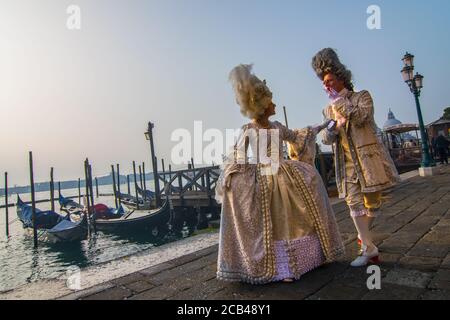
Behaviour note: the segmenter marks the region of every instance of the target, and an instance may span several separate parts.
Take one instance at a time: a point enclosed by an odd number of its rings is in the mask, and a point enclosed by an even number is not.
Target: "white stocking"
[[[362,241],[363,245],[364,245],[370,248],[373,248],[374,246],[372,239],[371,233],[369,229],[370,218],[366,216],[362,216],[360,217],[353,217],[353,220],[356,228],[358,232],[358,236]]]

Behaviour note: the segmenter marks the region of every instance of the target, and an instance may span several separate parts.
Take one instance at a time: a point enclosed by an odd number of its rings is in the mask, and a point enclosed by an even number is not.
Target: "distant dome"
[[[388,118],[383,127],[383,129],[385,129],[391,126],[398,125],[398,124],[402,124],[402,122],[396,119],[395,116],[391,110],[392,109],[389,109]]]

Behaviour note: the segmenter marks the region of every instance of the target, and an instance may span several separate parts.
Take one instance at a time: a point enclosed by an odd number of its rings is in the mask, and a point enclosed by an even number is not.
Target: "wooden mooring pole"
[[[55,212],[54,193],[54,169],[55,168],[51,167],[50,174],[50,193],[51,205],[51,209],[54,213]]]
[[[136,172],[136,168],[135,161],[133,161],[133,171],[134,177],[135,189],[136,203],[136,207],[139,211],[139,201],[137,189],[137,185]]]
[[[169,165],[169,181],[173,180],[172,179],[172,168],[170,163]],[[172,186],[169,186],[169,193],[172,194]]]
[[[99,198],[99,194],[98,183],[98,179],[99,178],[95,177],[96,192],[96,197]]]
[[[38,237],[37,232],[36,217],[35,196],[34,178],[33,165],[33,160],[32,153],[30,150],[29,154],[29,158],[30,178],[31,195],[32,207],[32,212],[33,232],[34,248],[38,248]]]
[[[119,164],[116,165],[117,169],[117,185],[118,199],[119,207],[121,204],[121,198],[120,194],[121,196],[120,185],[120,168]]]
[[[92,173],[92,167],[89,163],[89,160],[88,162],[88,167],[89,171],[88,172],[89,174],[87,184],[88,182],[90,196],[91,198],[91,205],[93,208],[95,204],[94,201],[93,186]]]
[[[166,183],[166,179],[165,166],[164,160],[162,157],[161,161],[162,167],[163,174],[162,172],[163,176],[164,184]],[[165,186],[165,184],[163,187],[164,190]]]
[[[153,132],[154,124],[150,122],[148,122],[148,130],[146,134],[146,137],[148,134],[148,139],[150,143],[151,152],[151,156],[153,173],[153,177],[155,189],[155,197],[156,205],[158,208],[161,204],[161,193],[160,189],[158,172],[157,165],[157,161],[154,146],[153,136]]]
[[[141,191],[142,189],[144,193],[143,196],[144,201],[146,201],[146,193],[143,186],[142,171],[141,165],[139,165],[139,173],[140,185]]]
[[[113,184],[113,191],[114,195],[115,203],[116,208],[118,208],[117,193],[115,177],[115,174],[114,165],[111,165],[112,174]]]
[[[140,186],[143,191],[144,188],[143,182],[142,171],[142,166],[140,165],[138,166],[139,170],[139,176]]]
[[[78,202],[81,203],[81,180],[82,179],[78,178]],[[86,181],[85,182],[86,184]]]
[[[6,219],[5,223],[6,231],[6,237],[9,237],[9,221],[8,196],[8,174],[9,173],[5,172],[5,207]]]
[[[142,163],[142,167],[143,183],[143,187],[144,191],[148,190],[146,188],[146,177],[145,166],[145,162]]]
[[[85,197],[86,201],[85,205],[87,208],[87,210],[85,211],[85,215],[87,222],[88,220],[87,226],[88,224],[88,232],[89,236],[91,235],[90,224],[90,216],[92,212],[91,210],[89,194],[89,187],[87,182],[86,184],[85,182],[85,193],[86,193]],[[86,182],[88,181],[89,172],[88,174],[88,160],[87,157],[84,163],[85,179]]]
[[[191,159],[191,161],[192,171],[193,169],[192,173],[193,177],[195,177],[195,173],[196,175],[195,170],[194,161],[192,157]],[[193,185],[193,189],[196,190],[197,190],[197,187],[194,183]]]
[[[88,172],[88,179],[86,183],[88,184],[89,188],[88,188],[90,195],[90,202],[92,209],[92,225],[94,232],[95,233],[96,233],[95,208],[93,190],[92,170],[92,166],[89,163],[88,159],[87,158]]]
[[[131,195],[130,181],[130,177],[128,173],[127,176],[127,190],[129,195]]]
[[[158,188],[160,188],[159,183],[160,183],[159,179],[158,166],[158,159],[155,155],[154,159],[154,163],[156,167],[156,176],[154,176],[154,181],[157,177],[158,179]],[[159,189],[160,191],[162,190],[160,189]]]

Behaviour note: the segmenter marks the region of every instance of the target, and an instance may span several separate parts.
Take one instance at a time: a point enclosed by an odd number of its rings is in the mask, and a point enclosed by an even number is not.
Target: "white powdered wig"
[[[312,62],[312,66],[317,75],[319,79],[323,80],[326,74],[330,73],[335,75],[340,80],[344,81],[344,85],[348,90],[353,91],[352,74],[350,70],[348,70],[346,66],[342,64],[335,50],[329,48],[325,48],[320,51],[313,57]]]
[[[246,65],[242,64],[235,67],[230,73],[229,78],[236,96],[236,101],[240,107],[240,110],[243,115],[251,119],[258,119],[266,110],[272,100],[272,93],[267,86],[265,81],[262,81],[252,73],[252,65]]]

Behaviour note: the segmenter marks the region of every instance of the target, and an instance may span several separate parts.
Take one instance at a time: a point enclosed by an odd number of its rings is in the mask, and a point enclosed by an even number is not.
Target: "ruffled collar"
[[[348,95],[349,91],[347,88],[345,88],[341,90],[338,94],[338,95],[342,97],[346,97]]]

